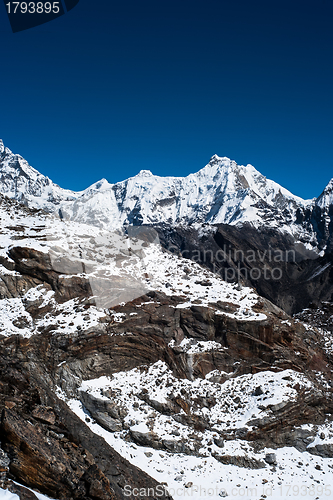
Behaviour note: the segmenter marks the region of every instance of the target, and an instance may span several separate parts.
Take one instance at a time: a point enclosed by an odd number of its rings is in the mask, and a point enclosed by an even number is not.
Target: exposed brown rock
[[[303,451],[311,438],[310,434],[299,433],[296,428],[305,423],[322,423],[328,415],[333,413],[332,393],[319,391],[315,373],[320,370],[327,379],[331,376],[332,360],[320,339],[320,332],[315,329],[308,331],[267,300],[258,299],[257,310],[265,314],[267,319],[259,321],[240,321],[222,313],[231,313],[236,309],[232,304],[219,302],[208,307],[197,304],[187,308],[176,308],[185,298],[151,292],[126,304],[111,308],[99,326],[71,334],[53,334],[50,327],[27,339],[19,336],[0,337],[0,403],[1,417],[0,436],[3,449],[10,459],[8,475],[5,467],[4,474],[52,497],[60,499],[124,499],[124,484],[145,488],[154,487],[158,484],[146,474],[130,464],[90,430],[53,392],[58,384],[69,396],[78,397],[77,390],[82,381],[138,367],[142,369],[159,360],[165,361],[176,377],[192,379],[204,376],[213,370],[226,372],[216,380],[222,384],[226,378],[265,370],[278,371],[289,368],[306,374],[317,389],[309,391],[300,390],[296,400],[285,405],[271,408],[269,416],[252,422],[253,429],[245,428],[221,433],[217,441],[222,445],[224,439],[246,439],[258,447],[292,445]],[[11,296],[21,296],[23,289],[41,283],[56,292],[56,300],[61,301],[78,296],[89,309],[91,292],[87,282],[78,277],[63,280],[52,267],[47,255],[32,249],[15,247],[10,252],[23,281],[5,285]],[[193,429],[193,433],[209,428],[209,423],[194,413],[186,394],[178,395],[163,404],[150,399],[143,391],[140,397],[154,409]],[[95,421],[113,432],[123,427],[124,411],[116,401],[105,403],[83,392],[80,399]],[[177,439],[160,439],[152,433],[135,433],[132,429],[127,436],[140,444],[175,452],[195,453],[196,449]],[[222,349],[189,354],[179,345],[185,337],[197,342],[211,340],[220,343]],[[223,463],[255,468],[260,465],[240,457],[229,457],[220,453],[216,458]],[[24,305],[33,318],[43,317],[50,310],[47,306],[40,308],[41,302],[33,301]],[[216,403],[208,398],[199,398],[194,402],[200,407],[211,408]],[[330,448],[317,448],[313,453],[331,453]],[[122,322],[115,321],[115,313],[123,313]]]
[[[56,418],[55,414],[54,413],[51,408],[49,408],[41,406],[37,406],[32,412],[32,416],[43,422],[49,423],[51,424],[55,424]]]
[[[116,452],[100,437],[95,435],[76,415],[71,412],[65,403],[57,398],[51,391],[52,379],[40,362],[46,342],[38,346],[38,339],[44,339],[40,336],[33,339],[23,339],[19,337],[11,337],[0,341],[0,369],[3,374],[0,387],[0,409],[1,413],[0,436],[3,449],[9,458],[8,469],[4,468],[5,475],[34,489],[57,499],[120,499],[124,498],[123,488],[127,484],[144,488],[155,488],[158,483],[124,459]],[[11,409],[5,407],[5,400],[15,399],[16,405]],[[29,363],[26,356],[39,359],[38,365],[33,361]],[[16,352],[17,358],[6,356],[10,352]]]

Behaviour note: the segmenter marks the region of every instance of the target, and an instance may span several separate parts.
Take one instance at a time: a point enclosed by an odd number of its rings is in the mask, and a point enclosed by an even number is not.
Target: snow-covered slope
[[[189,307],[194,303],[205,305],[219,301],[232,301],[236,308],[236,312],[224,314],[242,320],[262,320],[266,318],[264,314],[253,311],[259,297],[252,289],[225,282],[222,278],[203,268],[199,264],[166,251],[161,247],[156,231],[141,229],[127,233],[119,231],[113,232],[83,224],[60,220],[42,212],[31,213],[19,204],[0,196],[0,217],[2,229],[0,231],[0,258],[10,262],[10,251],[16,246],[35,250],[49,256],[50,268],[58,273],[64,280],[76,275],[88,280],[97,305],[103,308],[113,306],[140,296],[150,290],[157,290],[168,295],[181,294],[185,302],[178,307]],[[0,299],[0,329],[5,328],[11,335],[16,329],[12,328],[8,302]],[[10,306],[13,312],[13,318],[19,314],[20,304],[14,307],[15,302],[11,301]],[[29,320],[26,335],[34,333],[35,328]],[[17,274],[0,265],[0,272],[7,274]]]
[[[138,446],[123,438],[129,431],[109,432],[88,417],[86,410],[80,402],[74,399],[67,401],[70,407],[96,434],[100,435],[125,457],[162,483],[176,500],[188,496],[196,500],[207,497],[216,500],[222,497],[259,499],[270,498],[274,500],[293,498],[288,493],[294,485],[293,495],[302,490],[302,499],[319,498],[321,492],[331,495],[332,459],[311,455],[307,450],[302,453],[292,447],[282,447],[278,449],[264,448],[258,452],[245,440],[220,440],[216,423],[211,431],[195,432],[166,415],[152,411],[152,407],[142,401],[141,389],[148,391],[149,398],[162,404],[169,398],[166,394],[192,395],[193,399],[215,397],[218,402],[212,409],[203,408],[202,419],[210,418],[224,425],[232,423],[241,431],[246,420],[258,415],[262,418],[273,404],[282,406],[294,398],[295,391],[290,387],[290,379],[304,390],[312,385],[303,375],[288,369],[277,374],[267,371],[252,375],[248,374],[229,380],[222,384],[212,382],[217,373],[213,372],[203,380],[198,379],[193,382],[175,379],[164,363],[158,362],[145,371],[136,369],[97,379],[83,382],[80,390],[92,395],[99,401],[108,402],[111,395],[125,408],[127,428],[139,434],[151,433],[169,443],[186,443],[184,447],[191,448],[197,444],[198,451],[176,452],[155,449],[149,446]],[[332,425],[328,423],[315,429],[313,425],[303,425],[298,431],[318,433],[314,442],[332,443]],[[223,457],[237,456],[240,462],[252,463],[251,467],[223,464]],[[263,387],[264,392],[259,398],[254,395],[257,386]],[[237,410],[235,399],[242,402],[243,408]],[[275,459],[269,465],[269,456]],[[254,466],[256,460],[258,469]]]

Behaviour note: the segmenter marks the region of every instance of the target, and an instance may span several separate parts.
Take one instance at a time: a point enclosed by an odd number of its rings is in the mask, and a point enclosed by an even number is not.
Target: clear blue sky
[[[333,0],[227,0],[133,0],[114,2],[110,0],[80,0],[79,4],[67,14],[47,24],[15,34],[11,32],[4,5],[0,4],[1,79],[0,136],[9,148],[25,157],[33,166],[63,187],[79,190],[104,177],[114,183],[136,174],[140,169],[150,169],[154,174],[185,176],[202,168],[213,154],[229,157],[242,164],[252,163],[258,170],[305,199],[318,196],[333,175]]]

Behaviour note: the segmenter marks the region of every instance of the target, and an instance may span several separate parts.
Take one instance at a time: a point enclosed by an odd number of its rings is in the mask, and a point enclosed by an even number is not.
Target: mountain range
[[[146,170],[141,170],[136,176],[112,185],[104,178],[83,191],[77,192],[61,188],[28,164],[21,156],[14,154],[0,142],[0,192],[31,207],[40,208],[66,219],[113,229],[130,225],[153,225],[186,226],[200,224],[223,224],[239,226],[248,223],[257,228],[263,227],[275,229],[288,234],[319,251],[324,250],[330,233],[333,198],[333,178],[319,197],[311,200],[303,200],[261,174],[251,165],[241,166],[228,158],[214,155],[206,166],[197,172],[186,177],[159,177]]]

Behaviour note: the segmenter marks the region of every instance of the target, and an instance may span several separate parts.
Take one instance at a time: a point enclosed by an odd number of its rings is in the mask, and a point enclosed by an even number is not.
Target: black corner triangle
[[[81,0],[64,0],[67,11],[67,12],[74,8],[79,2]]]

